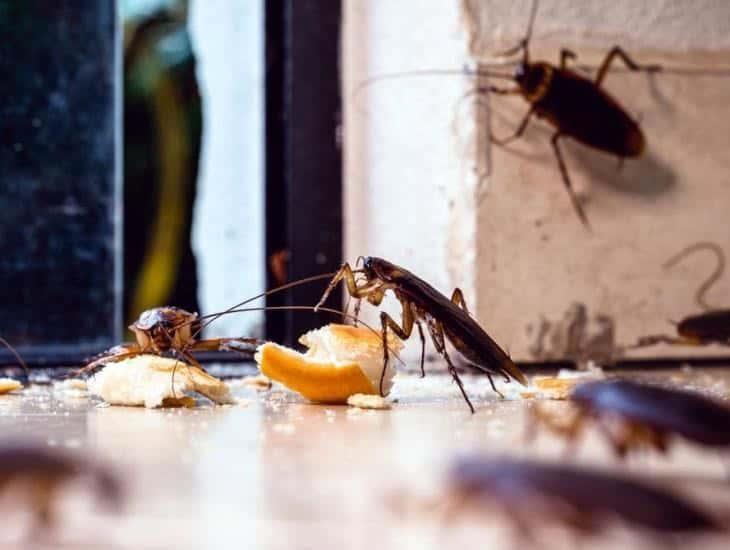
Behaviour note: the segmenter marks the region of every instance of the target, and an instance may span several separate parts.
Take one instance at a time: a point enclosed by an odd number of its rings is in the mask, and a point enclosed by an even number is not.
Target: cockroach
[[[531,536],[536,523],[546,521],[570,527],[586,535],[594,535],[607,531],[614,520],[656,535],[706,534],[725,530],[722,524],[703,510],[678,495],[656,486],[603,472],[564,465],[548,464],[533,461],[475,456],[458,458],[452,465],[447,476],[451,496],[457,511],[467,505],[481,507],[492,505],[499,510],[514,524],[519,535],[537,541]]]
[[[318,280],[331,278],[334,273],[327,273],[292,282],[264,292],[241,302],[223,311],[203,316],[172,306],[154,308],[143,312],[140,316],[129,328],[135,334],[136,342],[123,344],[111,348],[87,364],[76,373],[81,374],[90,372],[102,365],[127,359],[144,354],[162,355],[169,352],[184,359],[188,364],[203,369],[192,353],[202,351],[234,351],[264,343],[259,338],[236,337],[232,338],[198,339],[200,332],[212,322],[224,315],[246,311],[282,308],[257,308],[239,309],[244,305],[254,300],[303,284]],[[294,306],[287,306],[283,309],[301,309]],[[328,312],[343,313],[326,307]]]
[[[135,334],[136,342],[118,345],[105,352],[83,367],[79,372],[89,372],[101,365],[112,362],[116,362],[144,354],[162,355],[167,352],[172,352],[182,357],[193,366],[202,368],[192,353],[198,351],[231,350],[235,347],[259,344],[261,340],[254,338],[223,338],[198,340],[196,326],[199,322],[198,314],[189,312],[183,309],[171,306],[165,306],[144,311],[135,322],[128,327]]]
[[[500,139],[490,134],[490,141],[502,147],[523,136],[533,115],[543,119],[555,129],[550,141],[563,182],[575,211],[583,224],[590,227],[587,217],[574,191],[560,145],[561,138],[571,138],[593,149],[617,156],[622,163],[625,158],[635,158],[642,155],[646,147],[646,140],[639,124],[616,99],[601,86],[613,62],[619,58],[631,71],[659,72],[662,68],[659,64],[643,65],[636,63],[618,44],[609,50],[599,67],[595,79],[591,80],[568,68],[568,60],[575,60],[578,54],[566,48],[560,49],[560,62],[558,66],[544,61],[532,62],[529,55],[529,45],[539,2],[533,0],[526,36],[515,47],[501,54],[501,58],[523,53],[512,75],[486,69],[489,65],[483,64],[475,70],[456,71],[452,70],[418,70],[370,78],[356,88],[356,92],[375,81],[397,77],[442,74],[463,74],[512,81],[516,86],[507,88],[490,85],[477,87],[472,93],[479,94],[520,95],[529,105],[528,111],[511,135]]]
[[[123,493],[120,481],[115,473],[106,466],[78,456],[47,447],[43,445],[25,442],[5,442],[0,445],[0,464],[2,464],[2,474],[0,478],[0,490],[16,482],[26,482],[28,489],[25,493],[29,501],[37,528],[46,530],[54,526],[56,497],[60,487],[73,479],[85,477],[90,480],[95,494],[99,500],[117,510],[123,502]]]
[[[503,376],[506,381],[513,379],[526,386],[527,381],[524,375],[511,359],[471,316],[460,289],[456,288],[449,299],[423,280],[407,270],[381,258],[369,256],[359,258],[358,263],[362,260],[362,269],[354,269],[346,262],[332,279],[315,309],[320,307],[340,281],[344,281],[349,295],[358,301],[355,312],[359,311],[359,301],[364,298],[372,305],[379,306],[388,290],[392,291],[402,306],[402,324],[400,325],[384,311],[380,313],[384,360],[384,365],[380,381],[380,391],[382,396],[382,382],[389,356],[387,345],[387,332],[391,329],[402,341],[409,338],[415,325],[418,330],[421,342],[421,376],[425,376],[424,365],[425,339],[422,324],[425,324],[436,350],[446,361],[449,372],[458,386],[471,412],[476,412],[467,395],[457,371],[446,349],[446,339],[456,348],[472,367],[486,374],[494,391],[500,395],[494,384],[492,374]],[[365,279],[358,285],[355,274],[361,274]]]
[[[624,380],[609,380],[588,382],[577,386],[568,397],[576,409],[576,413],[568,422],[562,421],[538,407],[531,407],[531,432],[538,425],[542,425],[572,442],[576,441],[588,421],[592,421],[606,437],[618,457],[623,458],[631,451],[647,447],[662,453],[667,451],[670,437],[678,436],[701,446],[719,448],[730,447],[730,408],[718,402],[697,393]]]
[[[671,267],[691,253],[705,249],[715,252],[717,260],[716,267],[710,275],[699,287],[695,296],[697,304],[706,311],[702,313],[688,316],[676,323],[676,329],[678,336],[662,335],[651,335],[640,337],[636,343],[627,349],[635,349],[655,345],[661,343],[682,346],[701,346],[713,344],[726,346],[730,345],[730,309],[714,309],[707,302],[705,296],[714,283],[718,281],[724,272],[725,264],[725,257],[723,251],[717,244],[710,242],[698,242],[687,247],[665,262],[664,267]]]
[[[561,138],[568,137],[594,149],[617,156],[621,162],[626,158],[639,157],[645,149],[646,140],[638,122],[631,117],[620,103],[601,87],[613,61],[620,59],[630,70],[653,72],[661,70],[660,65],[639,65],[619,46],[614,46],[605,56],[593,81],[568,68],[568,60],[575,60],[578,56],[570,49],[561,49],[559,67],[547,62],[531,62],[528,49],[539,2],[533,0],[527,33],[517,47],[504,54],[509,55],[522,52],[522,58],[515,70],[513,77],[516,87],[508,88],[489,86],[477,90],[483,93],[490,92],[503,95],[520,95],[531,105],[513,134],[501,140],[491,135],[491,141],[498,145],[504,146],[523,135],[533,115],[545,120],[555,129],[551,142],[563,182],[576,212],[583,224],[589,226],[587,217],[574,192],[559,143]]]

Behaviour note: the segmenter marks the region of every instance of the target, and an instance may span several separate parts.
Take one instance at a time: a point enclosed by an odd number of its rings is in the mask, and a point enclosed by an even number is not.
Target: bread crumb
[[[61,390],[72,390],[87,391],[87,383],[84,379],[76,378],[72,378],[61,381],[54,382],[54,389]]]
[[[551,377],[534,377],[531,384],[537,389],[540,397],[558,400],[565,400],[569,398],[570,393],[575,386],[579,383],[581,379]]]
[[[0,394],[6,394],[16,390],[22,388],[22,384],[16,380],[9,378],[0,378]]]
[[[84,398],[89,395],[86,381],[82,379],[67,379],[62,381],[57,381],[53,383],[53,389],[54,393],[59,394],[60,397],[66,399],[71,398]]]
[[[251,387],[260,391],[271,389],[272,385],[271,379],[262,374],[257,375],[249,376],[229,381],[227,384],[232,389],[243,387]]]
[[[377,409],[381,410],[390,409],[391,407],[390,403],[384,398],[378,395],[360,394],[355,394],[348,397],[347,402],[348,405],[361,409]]]

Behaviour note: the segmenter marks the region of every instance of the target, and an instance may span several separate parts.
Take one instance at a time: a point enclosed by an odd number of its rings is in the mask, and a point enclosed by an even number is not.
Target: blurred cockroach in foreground
[[[320,307],[340,281],[344,281],[349,295],[357,300],[356,311],[359,307],[359,301],[364,298],[373,305],[379,306],[387,291],[391,290],[402,306],[402,327],[385,312],[380,312],[381,330],[384,354],[384,364],[380,387],[381,395],[383,377],[388,360],[387,331],[392,330],[402,341],[409,338],[415,325],[418,329],[422,347],[421,358],[421,375],[425,377],[424,364],[425,340],[422,323],[426,326],[436,350],[446,361],[449,372],[457,384],[472,413],[474,408],[467,395],[457,371],[446,350],[447,338],[472,367],[486,374],[494,391],[499,394],[492,379],[492,374],[503,376],[507,382],[511,378],[526,386],[527,381],[524,375],[510,358],[470,315],[460,289],[455,289],[450,300],[425,281],[403,268],[377,257],[361,257],[363,268],[354,270],[346,262],[333,278],[316,307]],[[363,275],[364,279],[359,286],[355,274]]]
[[[698,289],[695,298],[698,305],[707,311],[703,313],[685,317],[676,324],[677,336],[661,335],[650,335],[639,338],[636,344],[627,349],[635,349],[655,345],[660,343],[683,346],[701,346],[713,344],[726,346],[730,345],[730,309],[714,309],[706,302],[705,295],[711,287],[723,275],[725,264],[725,257],[723,251],[717,244],[709,242],[699,242],[685,248],[665,263],[664,267],[671,267],[689,254],[702,249],[711,250],[716,254],[717,264],[714,270]]]
[[[2,467],[2,474],[0,478],[0,490],[5,490],[8,486],[23,482],[24,494],[32,510],[36,529],[45,530],[52,528],[55,522],[55,514],[57,494],[62,485],[76,478],[88,478],[95,494],[101,503],[108,505],[114,510],[120,508],[124,497],[120,481],[114,473],[106,467],[86,459],[38,444],[18,442],[5,442],[0,445],[0,463]]]
[[[522,51],[522,59],[514,71],[514,80],[517,86],[513,88],[501,88],[489,85],[478,90],[505,95],[520,95],[530,104],[530,108],[513,134],[503,139],[490,138],[495,144],[504,145],[522,136],[532,116],[544,119],[555,128],[551,142],[564,184],[570,196],[574,208],[583,223],[588,227],[588,220],[579,201],[575,195],[559,144],[560,138],[569,137],[583,144],[603,152],[615,155],[621,160],[627,157],[639,157],[645,149],[645,137],[639,125],[616,100],[601,87],[604,79],[613,61],[619,57],[630,70],[654,72],[660,70],[659,65],[640,65],[633,61],[621,47],[615,46],[610,50],[599,67],[595,80],[590,80],[567,68],[567,60],[577,58],[574,52],[565,48],[561,49],[559,67],[546,62],[530,62],[528,49],[537,10],[538,2],[534,0],[526,35],[516,48],[508,51],[507,56]]]
[[[475,510],[477,514],[485,508],[501,511],[507,519],[513,523],[517,534],[522,538],[538,543],[533,531],[540,523],[549,522],[569,527],[584,535],[595,535],[608,530],[616,520],[656,536],[670,536],[696,534],[724,531],[724,527],[715,519],[683,498],[658,487],[606,473],[562,465],[556,465],[510,459],[472,456],[459,459],[452,465],[448,477],[451,498],[447,499],[452,522],[458,511]]]
[[[580,385],[571,393],[569,399],[576,409],[575,414],[567,421],[535,405],[530,410],[528,433],[533,435],[540,424],[553,432],[562,435],[570,442],[575,442],[588,422],[593,422],[607,438],[618,457],[623,458],[628,452],[648,447],[662,453],[667,452],[670,436],[679,436],[693,443],[708,447],[723,448],[730,447],[730,408],[716,401],[696,393],[622,380],[588,382]]]

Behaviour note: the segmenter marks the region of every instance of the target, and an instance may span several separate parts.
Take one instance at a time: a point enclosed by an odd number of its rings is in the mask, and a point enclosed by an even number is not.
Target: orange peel
[[[280,383],[311,401],[326,403],[346,403],[349,396],[357,394],[378,395],[383,356],[381,336],[369,329],[337,324],[331,324],[304,334],[299,341],[310,349],[304,354],[269,341],[258,348],[256,356],[262,374]],[[389,361],[383,382],[384,394],[389,393],[395,371]],[[389,337],[388,346],[396,354],[403,344],[394,337]]]

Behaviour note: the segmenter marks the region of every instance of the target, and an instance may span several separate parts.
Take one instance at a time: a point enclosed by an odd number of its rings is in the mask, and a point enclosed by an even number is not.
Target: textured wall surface
[[[713,255],[701,251],[666,272],[661,263],[685,246],[699,240],[716,241],[730,254],[726,211],[730,206],[730,162],[726,153],[730,106],[729,3],[705,1],[691,4],[669,0],[650,3],[552,0],[541,2],[534,28],[532,57],[558,62],[560,46],[572,47],[582,63],[596,67],[611,44],[620,43],[641,61],[662,63],[668,70],[653,76],[627,72],[618,62],[604,86],[642,125],[649,147],[642,159],[626,161],[619,171],[617,159],[566,140],[563,147],[569,171],[594,229],[586,232],[571,209],[550,144],[551,128],[541,121],[532,122],[523,139],[504,149],[488,144],[487,125],[500,137],[512,131],[528,108],[520,97],[463,97],[475,84],[459,76],[411,77],[374,82],[349,100],[346,120],[348,213],[350,217],[348,255],[378,253],[411,267],[444,291],[463,284],[481,322],[519,360],[582,354],[581,346],[594,349],[600,357],[612,345],[630,344],[640,334],[673,331],[669,321],[698,311],[693,292],[714,267]],[[513,44],[524,34],[531,2],[466,1],[460,6],[434,2],[417,3],[350,2],[347,25],[350,47],[345,50],[346,92],[368,77],[419,69],[460,69],[465,61],[488,61],[495,52]],[[727,275],[707,296],[717,306],[730,304],[730,279]],[[693,354],[699,350],[652,348],[642,354]],[[418,18],[406,15],[416,9]]]

